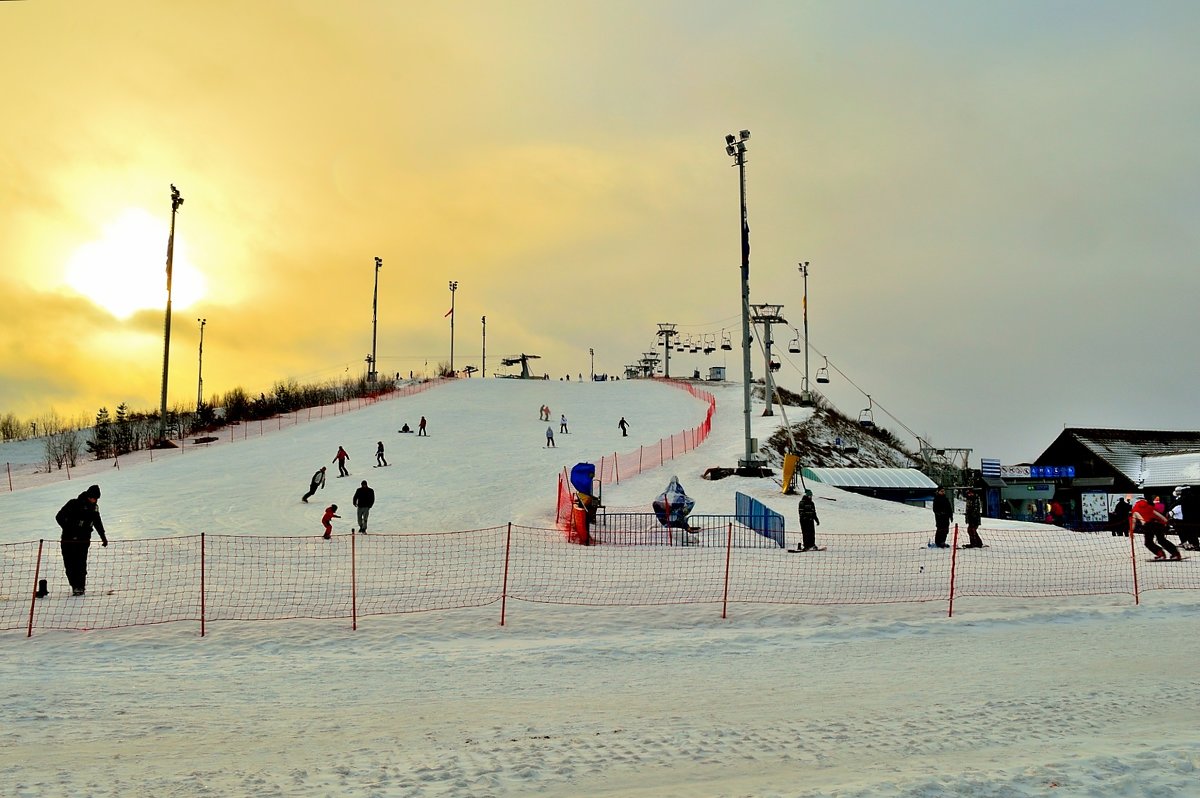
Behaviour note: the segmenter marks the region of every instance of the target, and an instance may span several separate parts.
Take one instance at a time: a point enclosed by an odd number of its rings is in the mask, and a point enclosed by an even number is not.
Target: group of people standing
[[[939,486],[936,490],[932,505],[935,522],[935,534],[933,546],[937,548],[948,548],[947,538],[954,511],[953,504],[944,487]],[[965,493],[964,506],[964,514],[967,527],[968,541],[962,548],[981,548],[985,546],[978,532],[982,517],[982,503],[974,488],[968,488]]]

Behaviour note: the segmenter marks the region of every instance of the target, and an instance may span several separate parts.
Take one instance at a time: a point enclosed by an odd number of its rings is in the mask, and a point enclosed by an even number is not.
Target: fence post
[[[1135,606],[1140,604],[1140,599],[1138,575],[1136,562],[1137,560],[1136,548],[1134,538],[1134,521],[1132,513],[1129,519],[1128,537],[1130,542],[1130,551],[1131,565],[1133,577],[1133,590],[1135,602]]]
[[[501,611],[500,625],[504,627],[506,616],[507,586],[509,571],[509,567],[511,547],[511,537],[512,523],[509,522],[507,528],[505,558],[503,573]]]
[[[660,438],[660,466],[664,465],[663,454],[663,442]]]
[[[352,530],[351,535],[351,576],[352,620],[352,630],[357,630],[357,593],[356,570],[356,546],[357,534]]]
[[[615,451],[613,456],[614,472],[614,481],[619,485],[619,460],[616,452]]]
[[[951,556],[951,562],[948,607],[948,617],[952,617],[955,592],[956,567],[959,533],[959,525],[956,523],[954,527],[954,531],[952,539]]]
[[[27,638],[31,637],[37,596],[37,588],[40,575],[40,566],[44,543],[44,539],[39,539],[39,544],[35,567],[35,573],[33,583],[33,587],[27,632]]]
[[[200,614],[201,636],[204,637],[206,633],[206,536],[203,531],[200,536]]]
[[[727,523],[727,537],[726,556],[723,597],[722,614],[721,616],[724,620],[727,616],[727,608],[729,583],[732,531],[732,523]]]
[[[13,492],[13,486],[11,472],[11,463],[6,463],[8,481],[10,492]]]

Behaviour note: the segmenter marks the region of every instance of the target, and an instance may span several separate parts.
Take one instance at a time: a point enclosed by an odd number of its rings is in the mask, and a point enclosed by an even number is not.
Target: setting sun
[[[166,251],[169,228],[167,223],[143,210],[131,208],[122,213],[113,223],[105,227],[102,238],[79,246],[67,264],[65,280],[70,287],[118,318],[125,319],[139,310],[166,308]],[[177,309],[184,309],[204,296],[205,286],[204,276],[188,262],[182,238],[177,231],[173,259],[172,303]]]

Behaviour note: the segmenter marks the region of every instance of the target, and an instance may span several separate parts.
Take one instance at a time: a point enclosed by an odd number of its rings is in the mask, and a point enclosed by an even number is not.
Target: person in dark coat
[[[1121,497],[1113,509],[1110,515],[1110,526],[1112,536],[1128,536],[1129,530],[1129,521],[1132,507],[1125,497]]]
[[[325,484],[325,475],[326,469],[323,465],[318,471],[314,473],[310,481],[310,487],[308,492],[302,496],[301,502],[307,503],[309,498],[314,495],[319,488],[324,488]]]
[[[965,518],[969,541],[963,548],[980,548],[984,545],[978,533],[978,528],[981,524],[982,514],[981,501],[974,489],[968,489],[966,493],[965,506]]]
[[[382,441],[378,441],[376,453],[377,466],[382,467],[388,465],[384,453],[384,445]]]
[[[373,489],[369,487],[367,481],[363,480],[360,487],[356,491],[353,496],[352,503],[357,509],[358,532],[365,534],[367,529],[368,519],[370,510],[374,503],[375,495]]]
[[[953,507],[951,501],[946,495],[944,487],[937,487],[932,507],[935,518],[935,525],[936,529],[934,545],[939,548],[948,548],[947,539],[950,523],[953,517]]]
[[[620,421],[618,423],[618,427],[621,429],[623,437],[627,437],[627,433],[629,425],[625,418],[621,417]]]
[[[815,539],[815,526],[820,524],[813,498],[813,494],[810,489],[806,489],[798,505],[799,520],[802,533],[802,541],[800,549],[804,551],[812,551],[817,550]]]
[[[349,457],[343,446],[339,446],[338,450],[332,462],[336,462],[339,469],[339,477],[349,476],[348,470],[346,469],[345,462]]]
[[[417,436],[427,436],[427,422],[425,417],[421,416],[418,426]]]
[[[92,485],[76,498],[67,501],[56,515],[55,519],[62,531],[61,548],[65,571],[74,596],[85,595],[88,554],[93,528],[98,533],[104,548],[108,543],[98,506],[101,491],[98,485]]]

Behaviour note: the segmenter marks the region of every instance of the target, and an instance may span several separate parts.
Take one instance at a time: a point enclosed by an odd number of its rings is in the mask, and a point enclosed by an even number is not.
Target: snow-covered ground
[[[0,790],[4,796],[253,795],[304,796],[846,796],[1200,795],[1200,737],[1196,733],[1197,592],[1157,590],[1135,607],[1129,595],[1027,599],[966,598],[950,619],[938,603],[850,605],[738,603],[726,620],[709,604],[643,607],[567,606],[520,602],[500,627],[495,606],[366,618],[355,632],[343,620],[214,623],[202,639],[191,622],[89,632],[0,632]],[[354,523],[350,495],[363,477],[378,491],[370,529],[378,534],[453,531],[505,525],[552,527],[557,473],[576,462],[629,451],[700,423],[706,406],[683,391],[643,381],[586,383],[467,380],[318,421],[138,461],[82,467],[76,478],[0,494],[0,545],[58,536],[52,516],[65,500],[97,481],[111,547],[91,549],[94,581],[129,542],[197,534],[313,537],[328,502],[341,506],[340,534]],[[702,513],[730,514],[735,489],[752,494],[793,521],[796,503],[769,480],[700,480],[707,467],[735,465],[744,445],[740,385],[707,385],[719,402],[710,440],[666,465],[604,487],[607,506],[646,507],[676,473]],[[865,532],[921,537],[932,526],[930,513],[815,485],[827,553],[777,558],[835,557]],[[969,554],[1004,555],[1004,537],[1041,533],[1045,528],[991,522],[993,549]],[[298,502],[313,470],[329,465],[329,485],[308,505]],[[50,600],[65,602],[60,563],[49,557]],[[349,450],[351,477],[339,480],[331,460],[339,444]],[[547,449],[539,405],[550,405],[558,448]],[[762,416],[753,414],[754,434],[763,441],[783,418]],[[429,419],[429,438],[396,434],[423,414]],[[392,467],[370,469],[380,439]],[[86,603],[110,599],[93,581]],[[627,439],[615,427],[621,415],[632,425]],[[571,434],[556,433],[565,412]],[[0,461],[21,460],[0,446]]]

